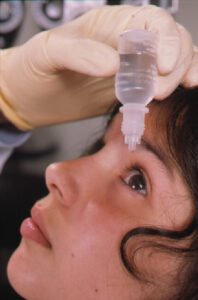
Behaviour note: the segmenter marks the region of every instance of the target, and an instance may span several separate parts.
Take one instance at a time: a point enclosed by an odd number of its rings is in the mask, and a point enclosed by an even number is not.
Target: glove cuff
[[[0,109],[7,120],[17,127],[19,129],[23,131],[28,131],[32,129],[32,126],[26,121],[19,116],[9,101],[9,97],[10,96],[6,96],[6,89],[9,95],[9,90],[4,79],[4,69],[6,68],[3,63],[5,59],[9,59],[9,54],[11,53],[12,49],[11,47],[11,49],[1,50],[0,53],[0,68],[1,66],[0,75],[0,85],[1,83],[0,90]],[[11,80],[13,79],[11,78],[7,77]]]
[[[32,129],[32,127],[28,122],[24,120],[19,116],[17,114],[15,111],[8,102],[0,91],[0,108],[3,113],[7,119],[19,129],[23,131],[28,131]]]

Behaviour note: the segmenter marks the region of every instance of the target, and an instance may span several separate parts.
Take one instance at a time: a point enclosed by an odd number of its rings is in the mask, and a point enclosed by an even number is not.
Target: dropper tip
[[[129,136],[125,136],[125,144],[128,144],[128,147],[129,151],[135,151],[138,144],[140,144],[140,136],[136,135],[131,135]]]

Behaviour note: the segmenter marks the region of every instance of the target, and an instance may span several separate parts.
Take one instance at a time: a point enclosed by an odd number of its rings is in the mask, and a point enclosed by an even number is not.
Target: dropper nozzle
[[[120,112],[124,113],[123,114],[123,120],[121,128],[123,135],[124,133],[124,138],[125,144],[128,144],[128,147],[130,151],[134,151],[136,148],[137,144],[141,144],[141,138],[144,132],[145,126],[144,121],[146,112],[147,114],[149,110],[149,109],[144,106],[145,105],[135,103],[133,104],[126,104],[122,107],[120,108]]]
[[[136,146],[141,143],[141,141],[140,136],[136,135],[128,135],[130,136],[125,135],[124,141],[125,139],[125,144],[129,145],[128,146],[128,148],[130,151],[134,151],[136,150]]]

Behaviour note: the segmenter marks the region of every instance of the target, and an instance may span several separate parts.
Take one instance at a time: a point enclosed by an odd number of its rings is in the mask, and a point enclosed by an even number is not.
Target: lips
[[[39,209],[38,209],[35,205],[31,211],[31,217],[28,218],[23,221],[21,225],[20,232],[23,237],[31,240],[45,247],[50,248],[51,248],[51,246],[49,238],[45,228],[42,216]]]

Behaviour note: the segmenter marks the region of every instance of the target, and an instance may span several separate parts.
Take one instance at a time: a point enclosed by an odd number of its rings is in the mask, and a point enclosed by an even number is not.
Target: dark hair
[[[141,282],[148,283],[156,283],[144,276],[135,263],[135,258],[138,252],[143,249],[151,249],[156,250],[161,253],[166,253],[173,255],[177,258],[182,258],[182,265],[178,268],[177,273],[182,279],[180,283],[173,289],[172,296],[162,296],[158,295],[151,299],[186,300],[198,300],[198,88],[190,90],[178,87],[168,98],[161,102],[154,100],[151,105],[155,106],[159,116],[165,116],[156,120],[158,127],[162,125],[169,153],[185,181],[192,197],[195,206],[194,215],[189,225],[182,231],[172,231],[161,228],[142,227],[133,229],[125,234],[121,242],[120,249],[121,258],[128,272]],[[112,113],[107,126],[107,128],[118,111],[120,105],[116,105]],[[133,241],[138,237],[137,247],[129,247],[129,241]],[[179,242],[185,240],[189,240],[189,246],[181,246]],[[97,148],[99,148],[101,142],[97,142]]]

